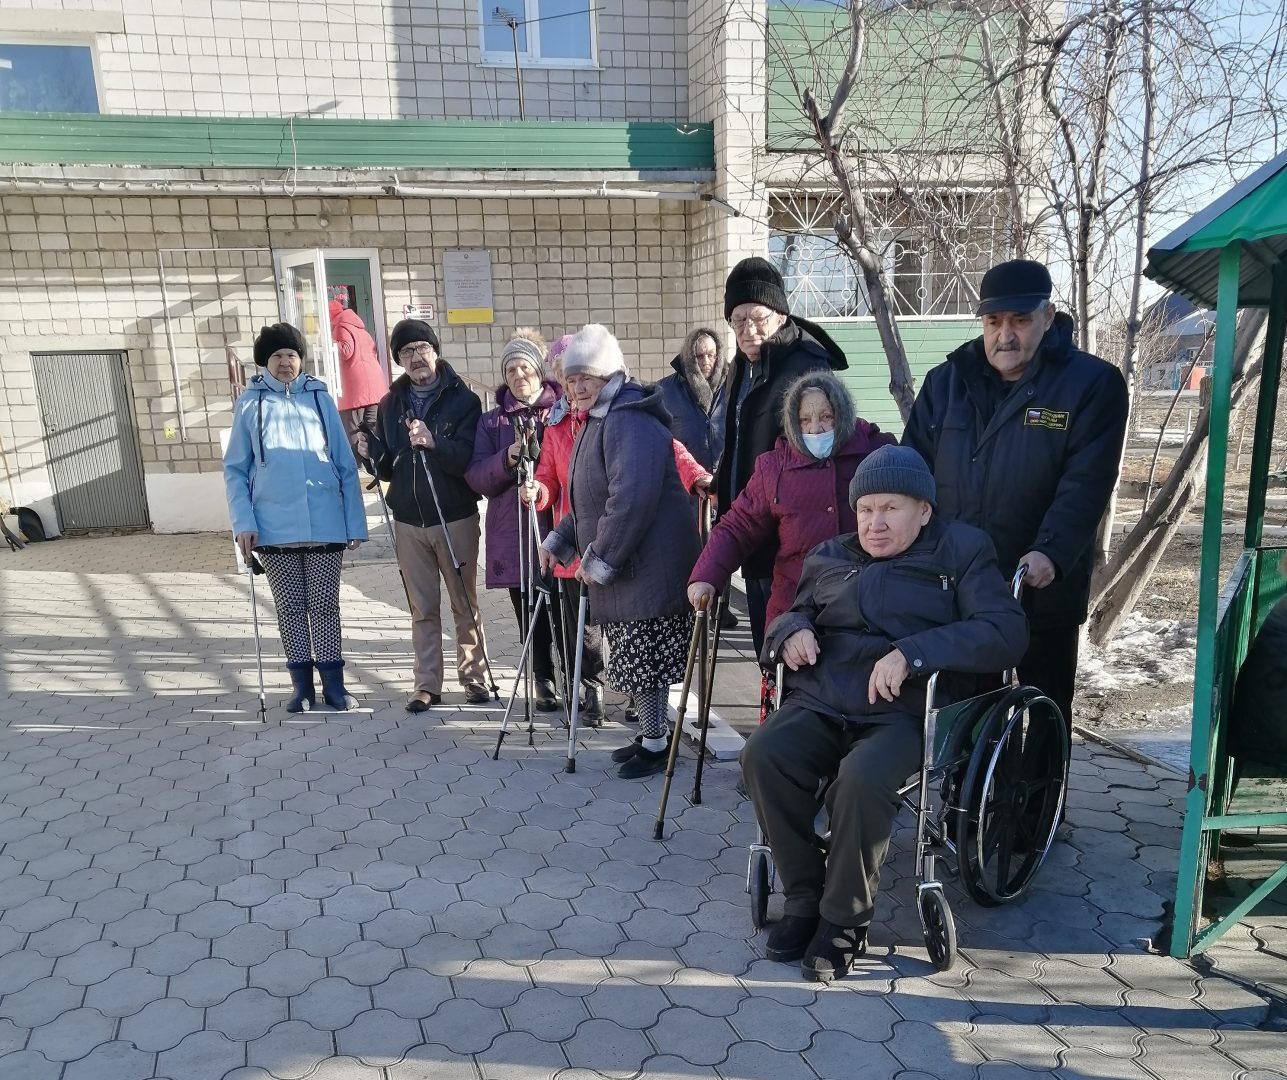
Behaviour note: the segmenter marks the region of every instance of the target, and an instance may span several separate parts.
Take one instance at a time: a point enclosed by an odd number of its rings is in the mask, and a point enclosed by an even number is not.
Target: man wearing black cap
[[[386,500],[395,522],[396,554],[411,608],[415,689],[405,708],[410,712],[423,712],[440,701],[443,679],[440,586],[445,581],[455,624],[458,677],[470,703],[487,702],[484,642],[472,612],[477,611],[476,572],[480,533],[477,496],[463,478],[472,457],[475,432],[481,413],[480,400],[438,354],[439,339],[429,323],[406,318],[392,329],[389,352],[405,370],[380,402],[375,429],[354,439],[358,457],[373,459],[376,475],[390,483]],[[445,525],[462,566],[464,584],[454,570],[444,531]],[[432,476],[442,520],[421,461],[422,454]]]
[[[1026,563],[1024,604],[1031,627],[1031,643],[1017,670],[1022,681],[1041,688],[1059,706],[1070,729],[1080,627],[1087,615],[1095,536],[1117,478],[1128,413],[1126,384],[1115,366],[1073,347],[1073,319],[1054,310],[1050,275],[1042,264],[1021,258],[996,265],[983,276],[977,313],[982,319],[983,335],[961,346],[927,375],[909,417],[902,443],[918,450],[935,471],[941,514],[982,527],[995,543],[1001,568],[1009,575]]]
[[[781,414],[787,386],[800,375],[819,369],[843,370],[848,366],[843,352],[823,329],[800,317],[791,315],[782,275],[764,258],[752,257],[739,261],[727,278],[724,301],[725,317],[734,331],[737,346],[727,380],[724,450],[716,469],[715,494],[720,511],[729,507],[750,479],[757,456],[771,450],[783,431]],[[768,544],[749,559],[742,568],[747,590],[751,631],[757,654],[762,648],[766,608],[771,587],[776,544]]]

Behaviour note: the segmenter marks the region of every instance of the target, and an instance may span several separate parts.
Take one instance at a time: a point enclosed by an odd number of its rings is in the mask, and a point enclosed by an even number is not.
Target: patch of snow
[[[1113,692],[1136,690],[1151,687],[1191,683],[1196,661],[1196,626],[1190,622],[1151,618],[1135,611],[1126,618],[1112,640],[1102,649],[1088,643],[1079,661],[1078,677],[1079,689],[1083,695],[1101,697]]]

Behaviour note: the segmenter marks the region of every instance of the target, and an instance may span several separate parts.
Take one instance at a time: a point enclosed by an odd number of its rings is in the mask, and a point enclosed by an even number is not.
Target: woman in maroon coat
[[[831,372],[819,371],[800,376],[788,388],[783,401],[783,431],[773,449],[757,457],[751,479],[716,525],[690,577],[688,595],[693,607],[727,587],[733,571],[762,546],[773,541],[777,546],[772,585],[765,625],[791,607],[805,556],[820,543],[855,529],[856,523],[848,501],[848,485],[860,462],[874,449],[897,441],[866,421],[855,417],[855,405],[842,383]]]

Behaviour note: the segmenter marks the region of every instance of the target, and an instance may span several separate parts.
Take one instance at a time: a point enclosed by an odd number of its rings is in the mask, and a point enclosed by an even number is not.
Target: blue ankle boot
[[[288,662],[287,667],[293,684],[294,694],[287,703],[286,708],[289,713],[297,713],[311,710],[315,704],[315,693],[312,660],[301,662]]]
[[[327,706],[337,711],[346,711],[357,707],[356,699],[349,695],[344,685],[343,676],[344,660],[320,662],[316,665],[321,681],[323,698]]]

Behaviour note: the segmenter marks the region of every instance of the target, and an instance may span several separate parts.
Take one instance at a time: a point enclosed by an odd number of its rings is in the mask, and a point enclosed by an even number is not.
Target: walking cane
[[[566,600],[564,579],[556,576],[557,600],[559,607],[559,625],[555,627],[552,613],[553,603],[547,612],[550,616],[552,635],[557,632],[561,655],[561,668],[563,677],[565,726],[571,727],[571,713],[573,698],[579,698],[580,689],[579,684],[572,681],[573,662],[569,632],[568,606]]]
[[[502,742],[507,733],[510,716],[514,706],[525,666],[530,665],[531,651],[534,637],[535,621],[524,638],[522,651],[520,655],[518,672],[503,717],[492,759],[498,760]],[[547,593],[538,591],[535,614],[539,614],[541,606],[547,602]],[[533,745],[532,731],[529,726],[529,745]]]
[[[697,805],[701,804],[701,786],[709,725],[709,719],[721,631],[722,618],[727,608],[728,599],[726,592],[720,595],[716,605],[713,628],[710,635],[712,639],[708,667],[705,653],[707,636],[703,634],[702,645],[703,655],[701,659],[703,686],[699,693],[699,741],[694,786],[690,799],[691,804]]]
[[[249,594],[256,651],[259,701],[258,720],[262,723],[266,723],[266,702],[262,650],[254,579],[256,572],[263,572],[252,554],[249,560],[244,560],[249,582]]]
[[[588,600],[588,587],[584,587],[581,592],[578,608],[577,631],[575,645],[574,674],[573,682],[575,689],[581,686],[582,662]],[[576,743],[580,709],[580,700],[579,693],[574,693],[570,702],[571,712],[569,726],[569,742],[565,769],[565,773],[574,773],[576,769]]]
[[[416,448],[423,471],[429,485],[438,520],[443,532],[449,555],[459,580],[462,593],[470,612],[486,671],[490,689],[496,701],[500,701],[500,691],[493,674],[477,610],[469,598],[468,591],[463,572],[463,564],[457,557],[449,529],[444,517],[436,487],[424,448]],[[408,421],[416,419],[408,412],[404,418]]]
[[[687,658],[679,705],[672,734],[662,794],[653,833],[653,840],[663,840],[665,815],[671,785],[673,780],[687,702],[698,653],[706,634],[708,600],[703,596],[697,610]]]

